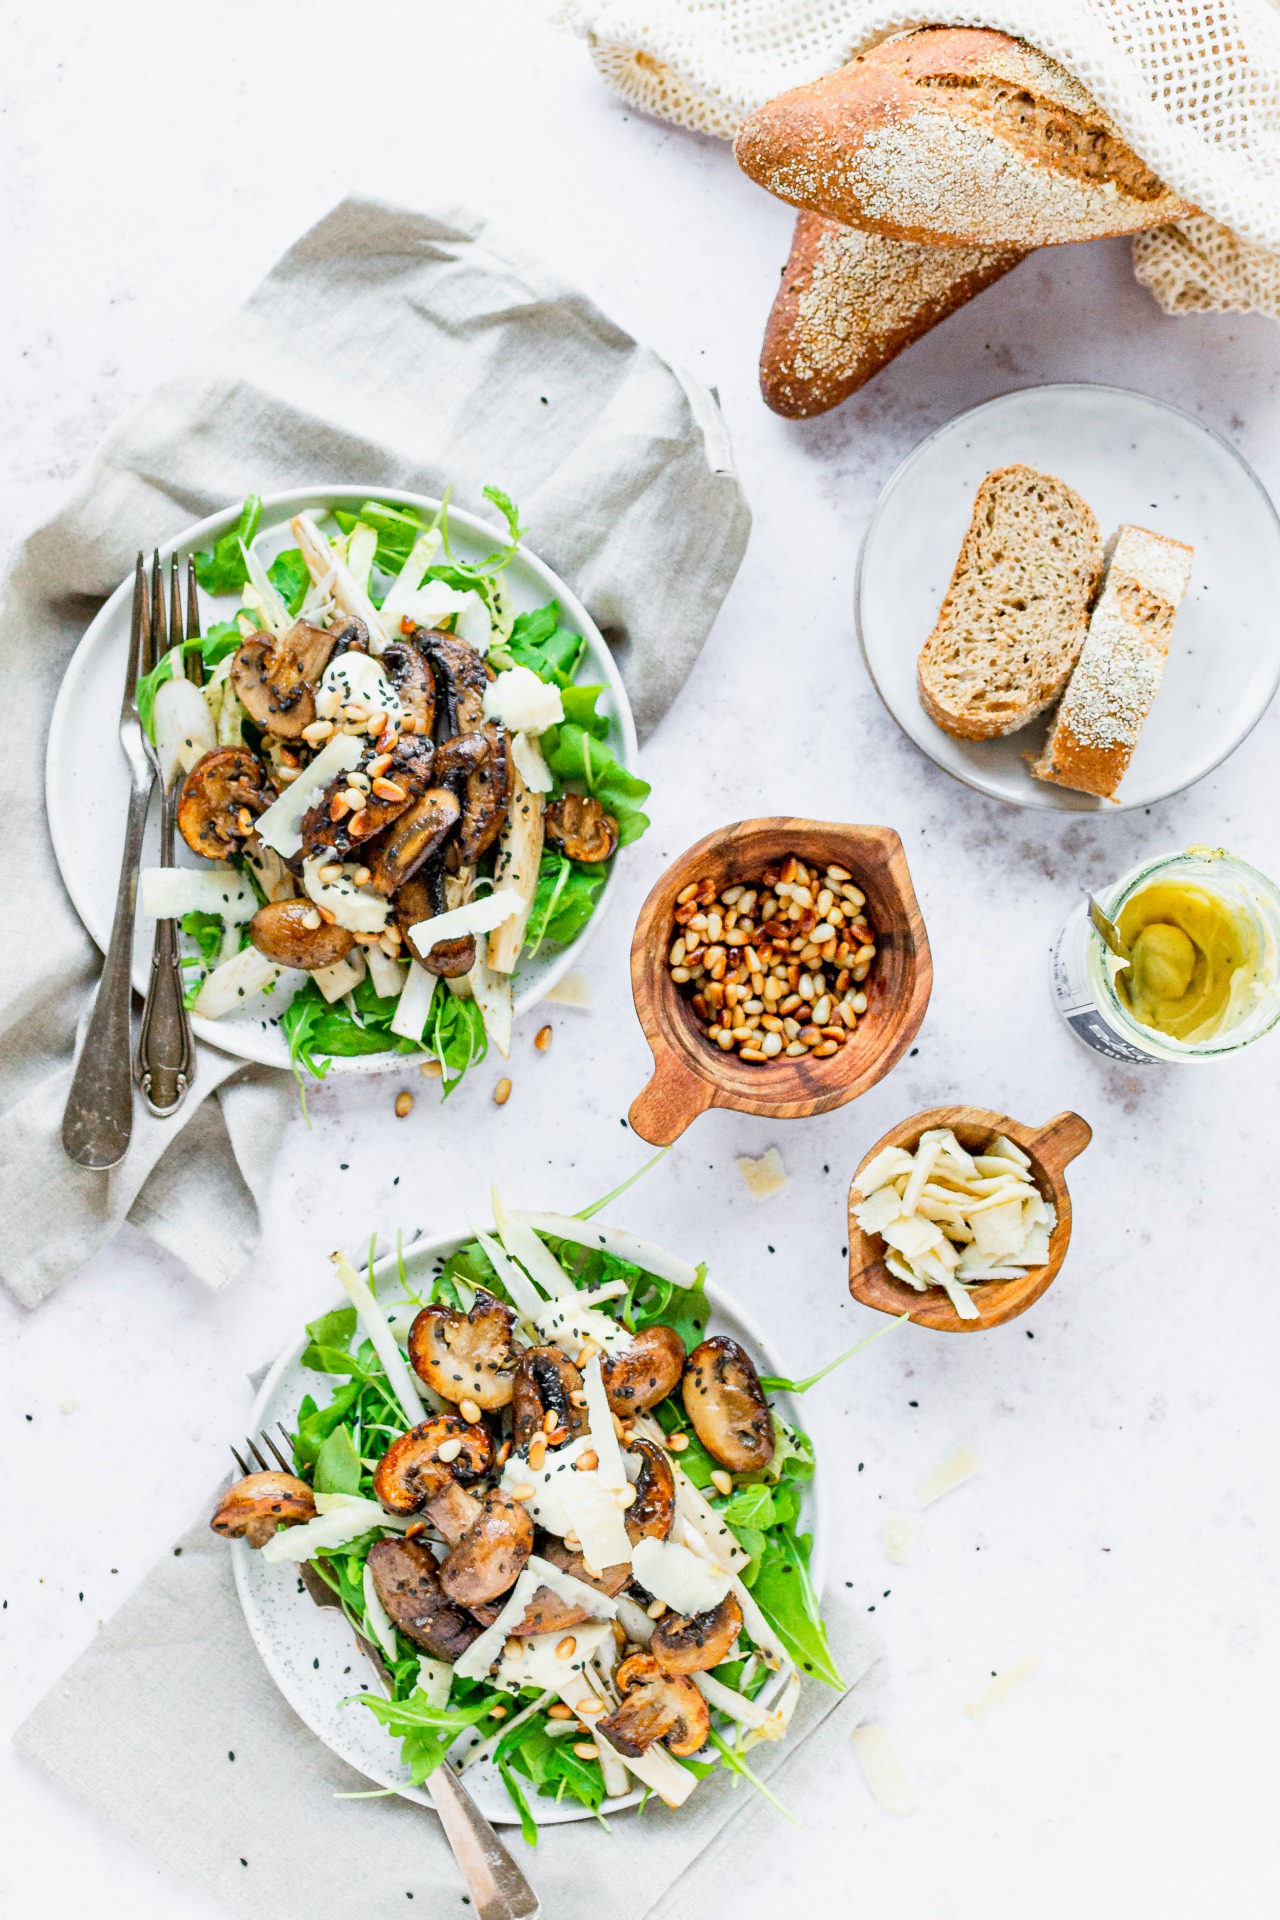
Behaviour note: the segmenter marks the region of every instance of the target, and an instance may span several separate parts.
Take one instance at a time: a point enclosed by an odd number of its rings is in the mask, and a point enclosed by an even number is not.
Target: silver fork
[[[442,1761],[424,1783],[470,1893],[477,1920],[536,1920],[541,1911],[538,1897],[447,1761]],[[341,1607],[340,1598],[307,1561],[298,1570],[310,1596],[319,1607]],[[388,1695],[392,1690],[392,1677],[380,1652],[357,1632],[353,1636]],[[292,1475],[295,1471],[271,1436],[263,1429],[259,1437],[280,1468]],[[258,1445],[249,1437],[244,1446],[260,1471],[274,1470]],[[232,1454],[242,1475],[254,1471],[233,1445]],[[279,1430],[290,1447],[289,1437],[281,1424]]]
[[[136,698],[137,677],[150,669],[150,623],[142,552],[136,562],[129,651],[119,727],[121,745],[130,768],[131,783],[120,875],[112,931],[82,1052],[74,1074],[62,1125],[63,1148],[75,1163],[104,1171],[121,1163],[128,1149],[132,1131],[131,1024],[132,1002],[131,969],[138,870],[146,820],[155,774],[145,749]]]
[[[167,918],[156,922],[147,995],[142,1016],[136,1060],[136,1076],[146,1107],[156,1117],[169,1117],[181,1107],[194,1077],[194,1050],[189,1017],[185,1006],[177,921]],[[167,635],[162,573],[157,551],[153,558],[149,612],[153,662],[158,663],[169,645],[178,646],[200,635],[200,619],[193,559],[187,560],[187,618],[184,626],[177,559],[170,560],[170,605]],[[162,788],[159,863],[163,869],[174,865],[175,817],[181,774],[175,767],[168,786]],[[189,658],[185,651],[180,656],[179,669],[198,686],[203,682],[203,659],[198,649]],[[157,775],[162,774],[153,740],[144,736],[144,745]]]

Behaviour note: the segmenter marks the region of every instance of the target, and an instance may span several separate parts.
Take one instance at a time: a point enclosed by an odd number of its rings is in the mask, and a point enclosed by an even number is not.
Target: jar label
[[[1089,928],[1086,903],[1082,902],[1068,917],[1050,954],[1051,988],[1059,1011],[1072,1032],[1086,1045],[1109,1058],[1140,1064],[1152,1064],[1155,1057],[1114,1030],[1099,1009],[1089,983],[1087,969],[1087,936]]]

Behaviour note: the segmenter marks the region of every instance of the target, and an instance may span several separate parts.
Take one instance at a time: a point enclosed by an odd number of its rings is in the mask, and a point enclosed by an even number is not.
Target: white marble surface
[[[496,1112],[487,1068],[442,1112],[421,1097],[407,1122],[391,1116],[397,1076],[323,1090],[288,1138],[254,1269],[215,1299],[128,1234],[31,1318],[3,1300],[3,1721],[15,1724],[138,1581],[204,1495],[249,1404],[246,1377],[328,1293],[322,1252],[380,1230],[440,1225],[481,1204],[489,1176],[532,1203],[576,1207],[630,1173],[643,1154],[620,1120],[647,1070],[624,965],[632,915],[662,862],[717,822],[770,809],[893,823],[904,837],[932,940],[938,981],[917,1053],[857,1106],[802,1126],[709,1116],[618,1210],[627,1223],[711,1263],[805,1368],[874,1323],[845,1292],[843,1206],[849,1171],[879,1132],[919,1107],[959,1098],[1038,1120],[1071,1105],[1093,1122],[1096,1143],[1075,1170],[1076,1238],[1063,1277],[1025,1321],[973,1340],[898,1332],[813,1395],[813,1420],[841,1482],[832,1579],[882,1626],[893,1662],[882,1710],[919,1790],[917,1814],[892,1821],[873,1806],[851,1754],[792,1829],[762,1811],[731,1910],[749,1920],[794,1907],[965,1920],[998,1915],[1274,1912],[1275,1484],[1273,1461],[1275,1051],[1196,1073],[1117,1070],[1077,1047],[1049,1006],[1043,950],[1077,891],[1148,852],[1208,839],[1280,871],[1274,794],[1276,714],[1199,788],[1146,814],[1109,819],[1017,813],[964,791],[916,754],[877,703],[853,641],[850,593],[858,536],[880,484],[918,437],[965,405],[1018,384],[1089,377],[1179,401],[1226,435],[1280,489],[1280,334],[1265,319],[1163,319],[1131,278],[1123,244],[1042,253],[915,349],[838,414],[798,427],[766,413],[753,380],[761,326],[786,249],[790,216],[737,175],[727,149],[631,115],[598,85],[581,50],[518,5],[340,7],[327,0],[100,8],[49,0],[6,15],[4,73],[3,530],[16,539],[51,506],[102,430],[239,301],[286,243],[351,186],[498,211],[622,322],[719,385],[757,521],[747,562],[689,687],[646,753],[655,825],[591,954],[592,1012],[558,1012],[548,1056],[517,1034],[511,1104]],[[216,1909],[4,1749],[0,1907],[15,1914],[209,1920]],[[884,1516],[910,1509],[918,1476],[959,1439],[978,1450],[982,1474],[921,1518],[907,1565],[889,1566],[879,1543]],[[977,1727],[961,1705],[989,1676],[1034,1651],[1042,1673]],[[732,1160],[778,1143],[792,1183],[766,1204],[748,1199]],[[456,1890],[433,1890],[429,1914],[461,1912]]]

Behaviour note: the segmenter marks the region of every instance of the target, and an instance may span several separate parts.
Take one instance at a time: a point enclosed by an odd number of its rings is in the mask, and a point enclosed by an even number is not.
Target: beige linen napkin
[[[389,1913],[453,1911],[465,1887],[433,1813],[401,1798],[342,1800],[333,1795],[368,1790],[369,1782],[338,1759],[295,1717],[264,1670],[243,1623],[226,1544],[200,1522],[149,1576],[19,1730],[15,1743],[117,1827],[236,1914],[261,1920],[380,1920]],[[656,1803],[612,1818],[607,1836],[591,1820],[542,1831],[537,1850],[527,1850],[516,1827],[502,1830],[513,1854],[534,1885],[551,1920],[675,1920],[675,1915],[717,1914],[777,1815],[748,1786],[713,1776],[677,1814]],[[805,1688],[786,1743],[754,1747],[749,1764],[801,1822],[809,1788],[825,1773],[873,1702],[882,1652],[880,1640],[842,1601],[824,1605],[834,1656],[852,1691],[842,1696],[816,1684]]]
[[[297,1104],[292,1079],[199,1045],[196,1090],[176,1122],[152,1121],[139,1107],[129,1156],[109,1177],[74,1167],[61,1152],[59,1133],[74,1053],[100,962],[58,877],[43,807],[45,729],[66,664],[98,602],[130,571],[134,553],[245,494],[329,481],[440,492],[452,481],[458,505],[491,514],[481,488],[497,483],[519,503],[529,545],[571,582],[615,645],[642,737],[666,711],[692,666],[743,555],[750,521],[715,398],[613,324],[584,296],[476,216],[347,200],[295,244],[233,319],[175,376],[142,402],[110,435],[65,508],[21,545],[0,588],[0,707],[8,721],[6,816],[0,882],[15,918],[0,981],[0,1274],[21,1302],[34,1306],[129,1219],[215,1287],[240,1269],[258,1237],[258,1211],[282,1128]]]

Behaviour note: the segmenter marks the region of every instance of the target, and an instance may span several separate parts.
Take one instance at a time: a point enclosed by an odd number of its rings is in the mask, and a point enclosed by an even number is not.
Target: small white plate
[[[871,676],[888,709],[909,737],[939,766],[985,794],[1020,805],[1067,811],[1149,806],[1204,777],[1239,745],[1263,714],[1280,680],[1280,520],[1261,482],[1237,452],[1203,424],[1160,400],[1125,390],[1085,384],[1033,387],[998,397],[956,417],[917,446],[886,485],[864,535],[855,585],[856,626]],[[1138,524],[1195,547],[1191,584],[1177,618],[1167,671],[1115,803],[1036,780],[1029,769],[1047,737],[1050,715],[1003,739],[979,742],[954,739],[924,714],[916,692],[916,659],[936,620],[982,479],[993,469],[1020,462],[1056,474],[1090,502],[1105,541],[1122,522]]]
[[[46,804],[55,853],[69,896],[92,938],[105,953],[115,908],[129,778],[117,733],[132,605],[132,577],[120,585],[91,623],[70,662],[51,718],[46,761]],[[609,648],[584,607],[557,574],[521,546],[503,578],[516,613],[558,600],[564,626],[585,636],[582,679],[606,685],[598,707],[612,722],[609,744],[625,768],[634,773],[639,750],[627,694]],[[332,486],[265,496],[256,547],[268,566],[278,552],[295,544],[288,522],[302,510],[321,516],[337,507],[356,512],[365,501],[376,499],[434,514],[440,501],[395,488]],[[198,1038],[242,1059],[288,1068],[291,1062],[274,997],[258,996],[234,1014],[215,1021],[192,1018]],[[576,960],[617,888],[617,857],[593,915],[577,939],[566,948],[521,960],[513,1008],[517,1018],[538,1002]],[[160,549],[162,562],[210,547],[239,518],[239,503],[203,520]],[[450,543],[462,557],[481,558],[493,550],[501,531],[481,519],[450,507]],[[402,1070],[406,1056],[394,1053],[332,1058],[329,1074]],[[137,993],[146,993],[154,925],[138,912],[132,976]],[[239,611],[238,598],[201,596],[205,626]],[[158,860],[158,799],[148,826],[142,865]],[[179,843],[178,863],[195,867],[206,865]]]
[[[378,1692],[378,1685],[339,1610],[317,1608],[289,1565],[272,1566],[240,1540],[231,1543],[235,1578],[248,1629],[270,1675],[294,1711],[328,1748],[371,1781],[421,1805],[432,1805],[425,1790],[413,1787],[398,1758],[399,1744],[358,1704],[343,1706],[342,1701],[362,1689]],[[326,1377],[300,1367],[305,1337],[282,1352],[263,1382],[251,1414],[251,1433],[276,1432],[277,1421],[291,1431],[304,1394],[326,1401]],[[751,1354],[761,1372],[784,1376],[787,1369],[751,1319],[714,1285],[707,1284],[712,1330],[730,1334]],[[804,1496],[800,1528],[813,1535],[810,1576],[819,1598],[823,1589],[827,1527],[823,1481],[820,1466]],[[475,1236],[467,1232],[422,1239],[404,1251],[405,1271],[415,1290],[425,1291],[438,1264]],[[497,1771],[482,1761],[466,1771],[464,1782],[481,1810],[495,1824],[517,1824],[518,1817]],[[541,1797],[529,1789],[530,1806],[540,1826],[594,1817],[585,1806]],[[394,1255],[376,1264],[375,1277],[388,1300],[399,1298]],[[806,1425],[795,1401],[780,1392],[771,1396],[789,1425]],[[638,1804],[638,1792],[603,1804],[606,1814]],[[773,1682],[759,1698],[768,1706],[782,1685]]]

